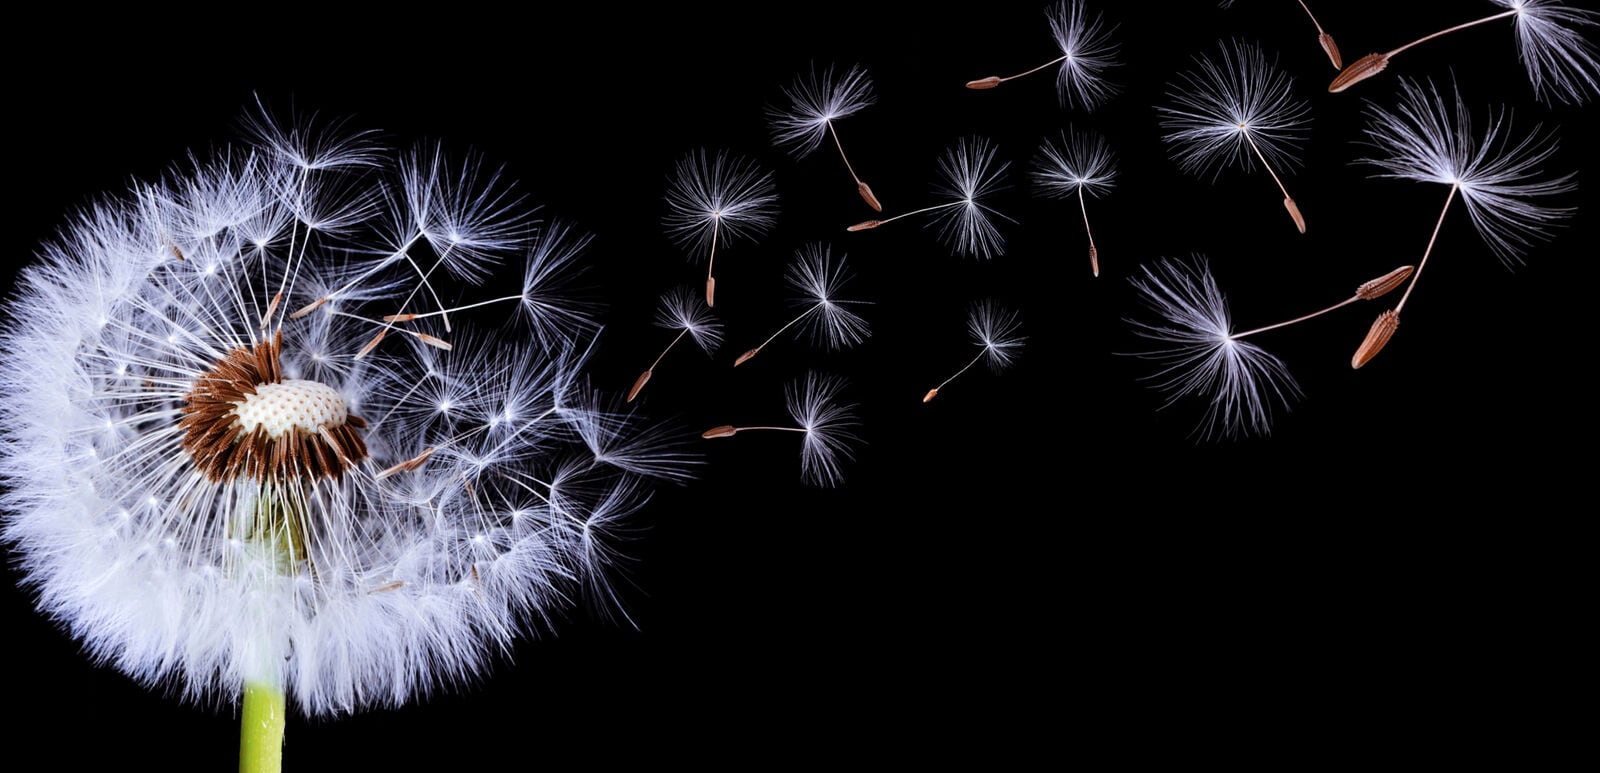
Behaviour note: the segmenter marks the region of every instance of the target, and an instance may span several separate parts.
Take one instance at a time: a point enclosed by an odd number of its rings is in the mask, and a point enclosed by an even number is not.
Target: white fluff
[[[473,159],[453,163],[435,146],[392,154],[358,131],[256,119],[250,140],[79,212],[25,273],[5,308],[0,403],[3,532],[43,610],[82,640],[90,654],[138,679],[211,704],[237,701],[246,680],[276,679],[305,713],[323,715],[404,702],[440,686],[470,680],[511,641],[590,593],[609,601],[604,572],[616,557],[605,537],[648,497],[640,475],[681,477],[690,459],[585,391],[581,374],[595,321],[555,292],[575,249],[562,226],[540,227],[508,182]],[[279,404],[240,409],[249,420],[311,425],[361,417],[370,456],[340,478],[266,483],[241,477],[216,483],[196,470],[177,424],[194,380],[231,350],[264,341],[281,329],[283,378],[312,382],[258,398],[317,398],[301,417]],[[482,282],[504,263],[527,265],[521,295],[496,300],[526,322],[481,335],[438,307],[447,282]],[[289,508],[304,520],[300,540],[251,537],[244,525],[263,508]],[[432,449],[412,470],[381,474]],[[388,334],[368,355],[356,356],[382,328]],[[418,318],[389,323],[382,317],[403,312]]]

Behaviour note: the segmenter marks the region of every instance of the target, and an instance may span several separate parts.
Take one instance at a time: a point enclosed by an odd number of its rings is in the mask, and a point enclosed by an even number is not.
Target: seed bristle
[[[627,402],[632,402],[652,376],[653,370],[645,370],[637,378],[629,392],[626,399]]]
[[[1343,69],[1342,58],[1338,46],[1331,35],[1324,32],[1319,35],[1319,41],[1322,47],[1327,54],[1334,68],[1339,69]]]
[[[1398,313],[1393,310],[1386,310],[1378,316],[1358,349],[1352,358],[1351,363],[1353,369],[1359,369],[1379,353],[1384,347],[1396,331],[1399,323]]]
[[[1389,59],[1388,54],[1369,54],[1357,60],[1342,70],[1330,84],[1329,93],[1337,93],[1345,90],[1356,83],[1381,73],[1387,66]]]
[[[1369,281],[1361,285],[1356,292],[1356,296],[1363,300],[1372,300],[1387,294],[1400,286],[1409,277],[1413,270],[1412,266],[1407,265],[1399,267],[1382,276]]]
[[[983,90],[995,88],[1002,82],[1001,78],[997,76],[989,76],[989,77],[973,80],[966,83],[966,88],[976,90]]]
[[[731,425],[721,425],[707,430],[702,433],[702,438],[710,439],[715,438],[730,437],[737,433],[738,429]]]
[[[861,197],[870,207],[876,211],[881,212],[883,208],[881,204],[867,184],[867,183],[858,181],[858,192]]]

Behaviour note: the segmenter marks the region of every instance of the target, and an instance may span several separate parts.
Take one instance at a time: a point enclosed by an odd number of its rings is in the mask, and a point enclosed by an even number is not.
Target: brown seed
[[[883,223],[879,220],[868,220],[848,227],[847,232],[855,232],[875,228]]]
[[[386,335],[387,327],[379,331],[354,357],[358,360],[363,358],[376,348]]]
[[[1398,313],[1393,310],[1385,310],[1375,321],[1351,361],[1352,368],[1359,369],[1373,358],[1387,343],[1397,329],[1399,322]]]
[[[965,84],[967,88],[975,90],[981,90],[992,89],[999,85],[1003,81],[997,76],[991,76],[984,78],[970,81]]]
[[[1306,231],[1306,226],[1305,221],[1302,215],[1293,199],[1286,197],[1284,200],[1284,205],[1294,221],[1300,233],[1304,234]]]
[[[738,429],[731,425],[721,425],[707,430],[702,433],[702,437],[708,439],[715,438],[730,437],[737,433]]]
[[[1355,61],[1348,67],[1342,70],[1330,84],[1329,93],[1336,93],[1341,92],[1358,82],[1381,73],[1387,66],[1389,59],[1388,54],[1369,54]]]
[[[706,283],[706,301],[708,307],[714,307],[715,278],[708,276]]]
[[[1100,272],[1099,273],[1098,255],[1097,250],[1094,245],[1091,244],[1089,248],[1089,255],[1093,276],[1098,277]]]
[[[875,196],[867,183],[858,181],[858,192],[863,200],[872,208],[876,211],[881,212],[882,208],[881,204]]]
[[[1413,270],[1413,266],[1401,266],[1378,278],[1369,281],[1361,285],[1356,292],[1356,296],[1363,300],[1371,300],[1382,296],[1399,287],[1409,277]]]
[[[938,394],[939,390],[938,388],[931,388],[925,395],[922,400],[922,402],[926,403],[932,400]]]
[[[382,320],[386,322],[408,322],[415,319],[420,315],[413,313],[407,313],[405,314],[395,314],[382,316]]]
[[[383,593],[397,590],[405,585],[404,580],[395,580],[378,587],[371,591],[371,593]]]
[[[451,351],[454,347],[446,341],[426,333],[418,333],[418,338],[425,344],[447,351]]]
[[[290,319],[300,319],[318,308],[329,300],[328,296],[323,296],[317,300],[301,308],[290,315]]]
[[[178,260],[182,261],[186,260],[185,256],[179,249],[176,245],[169,245],[170,249],[172,253]]]
[[[270,322],[282,299],[283,295],[281,291],[275,294],[261,320],[261,329],[265,330],[270,326]]]
[[[632,402],[641,389],[644,387],[651,377],[653,372],[652,370],[646,370],[639,375],[634,383],[627,396],[626,401]]]
[[[757,347],[747,351],[742,354],[735,360],[734,365],[736,367],[760,353],[761,347]]]
[[[1333,66],[1337,69],[1343,69],[1342,58],[1337,45],[1332,36],[1324,32],[1319,35],[1319,41],[1327,54]]]

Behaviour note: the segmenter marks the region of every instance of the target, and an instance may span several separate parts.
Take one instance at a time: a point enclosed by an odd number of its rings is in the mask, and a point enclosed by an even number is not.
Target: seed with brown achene
[[[1378,298],[1396,289],[1409,277],[1413,270],[1412,266],[1407,265],[1399,267],[1380,277],[1369,281],[1361,285],[1356,292],[1356,296],[1363,300],[1370,300]]]
[[[1329,86],[1329,93],[1337,93],[1343,91],[1356,83],[1381,73],[1387,66],[1390,56],[1386,54],[1369,54],[1357,60],[1339,73]]]
[[[1385,310],[1375,321],[1351,361],[1352,368],[1359,369],[1377,355],[1384,347],[1397,329],[1399,322],[1398,313],[1393,310]]]
[[[883,209],[880,202],[875,196],[869,186],[864,182],[858,182],[858,192],[863,200],[874,210],[879,212]]]
[[[846,231],[854,232],[876,228],[884,221],[876,220],[868,220],[848,227]]]
[[[721,425],[707,430],[702,433],[702,437],[707,439],[733,436],[739,430],[732,425]]]
[[[982,90],[996,88],[1003,80],[997,76],[989,76],[989,77],[973,80],[966,83],[967,88],[975,90]]]
[[[1324,49],[1333,65],[1337,69],[1343,69],[1342,58],[1339,49],[1332,36],[1324,32],[1319,35],[1319,41]]]

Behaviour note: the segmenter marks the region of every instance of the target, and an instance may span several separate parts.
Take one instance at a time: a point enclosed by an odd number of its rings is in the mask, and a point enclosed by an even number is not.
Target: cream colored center
[[[286,380],[281,382],[257,385],[253,394],[246,395],[243,401],[237,404],[235,414],[244,432],[249,433],[259,428],[272,438],[276,438],[295,428],[314,435],[323,427],[337,427],[345,424],[348,414],[345,402],[336,390],[318,382],[303,380]]]

